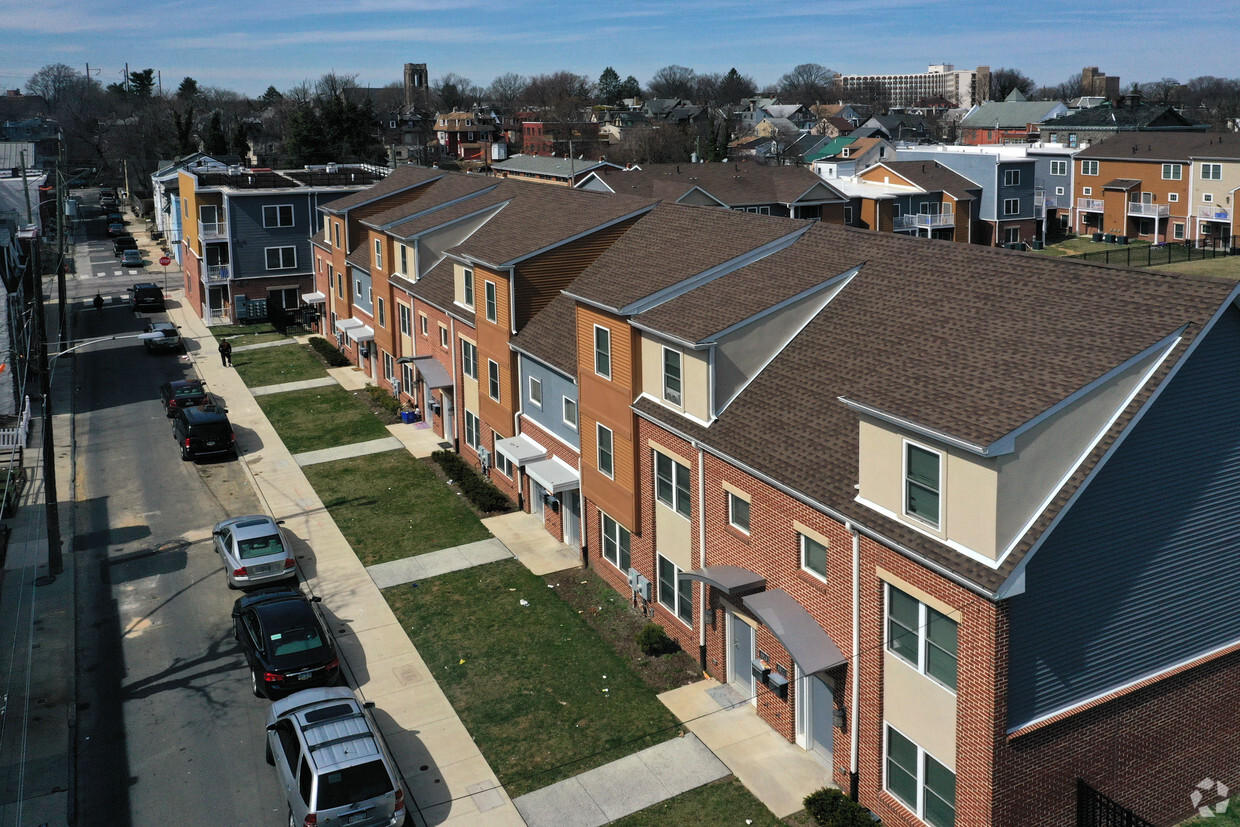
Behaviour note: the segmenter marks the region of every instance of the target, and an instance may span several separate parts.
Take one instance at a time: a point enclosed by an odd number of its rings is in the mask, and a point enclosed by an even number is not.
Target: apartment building
[[[889,105],[896,107],[911,107],[924,98],[943,97],[958,107],[967,108],[989,99],[989,68],[980,66],[973,70],[955,70],[953,64],[931,64],[925,73],[895,74],[873,74],[839,75],[834,79],[843,99],[855,99],[857,95],[875,86],[880,86],[887,92]]]

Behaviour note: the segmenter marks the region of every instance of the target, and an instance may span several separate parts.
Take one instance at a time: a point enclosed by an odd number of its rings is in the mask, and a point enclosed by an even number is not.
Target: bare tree
[[[552,73],[536,75],[531,77],[527,86],[525,97],[529,103],[545,111],[553,111],[557,117],[563,117],[571,113],[575,116],[592,98],[595,86],[587,77],[563,70]]]
[[[647,85],[648,95],[652,98],[666,98],[689,99],[694,95],[696,74],[693,69],[677,65],[669,65],[657,70]]]
[[[797,66],[779,79],[778,86],[780,100],[785,103],[797,103],[808,106],[817,104],[829,99],[835,72],[816,63],[805,63]]]
[[[1006,99],[1007,95],[1015,89],[1027,98],[1032,97],[1035,90],[1035,84],[1033,80],[1017,69],[1010,69],[1002,67],[991,72],[990,80],[991,88],[991,100],[1002,101]]]
[[[514,73],[505,73],[495,78],[489,86],[486,94],[489,101],[493,103],[500,114],[507,114],[514,110],[518,103],[523,100],[529,83],[528,79],[521,75]]]
[[[694,92],[691,99],[696,103],[709,106],[717,105],[724,75],[717,73],[703,73],[696,75],[694,85]]]
[[[431,91],[441,108],[446,111],[458,111],[479,100],[483,95],[483,91],[468,78],[452,73],[448,73],[431,84]]]
[[[649,125],[637,128],[628,133],[622,143],[612,147],[608,158],[617,163],[633,163],[637,164],[660,163],[688,163],[692,154],[696,136],[692,133],[675,125],[661,124],[657,126]]]
[[[67,64],[59,63],[52,63],[44,66],[35,72],[27,82],[26,87],[28,93],[41,96],[46,100],[51,107],[55,107],[65,93],[74,87],[75,81],[82,75]]]
[[[1174,78],[1165,77],[1156,81],[1139,84],[1139,89],[1144,99],[1166,105],[1170,105],[1178,102],[1182,85]]]
[[[1069,101],[1081,97],[1083,93],[1082,81],[1079,73],[1074,73],[1064,81],[1053,86],[1042,87],[1035,91],[1034,97],[1040,100],[1052,100]]]

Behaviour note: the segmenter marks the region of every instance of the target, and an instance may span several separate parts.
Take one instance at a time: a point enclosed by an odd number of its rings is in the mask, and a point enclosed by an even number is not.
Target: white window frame
[[[1162,180],[1182,180],[1183,171],[1182,169],[1183,165],[1178,163],[1163,163],[1161,166],[1161,174]]]
[[[531,404],[541,410],[542,408],[542,384],[541,379],[529,375],[527,384],[528,392],[528,398]]]
[[[485,314],[487,321],[494,323],[497,322],[497,290],[496,285],[493,281],[487,280],[484,283],[485,307]]]
[[[729,525],[734,529],[746,535],[751,534],[751,521],[752,503],[731,491],[727,491],[728,505],[728,517]],[[743,503],[745,507],[745,516],[743,526],[737,519],[737,511],[736,507],[737,503]]]
[[[800,569],[807,574],[825,583],[827,579],[826,571],[829,557],[829,546],[815,538],[798,531],[798,548]],[[819,572],[807,565],[807,543],[812,543],[823,548],[823,564],[824,572]]]
[[[1020,213],[1020,202],[1019,198],[1009,198],[1004,200],[1003,204],[1004,216],[1019,215]]]
[[[481,443],[481,430],[479,417],[471,411],[466,408],[464,418],[465,440],[467,445],[477,451]]]
[[[297,250],[295,246],[280,246],[276,247],[268,247],[264,249],[265,257],[266,270],[270,271],[275,270],[285,270],[296,269],[297,265]],[[279,257],[279,266],[271,267],[271,256],[274,251]],[[286,255],[291,254],[291,264],[286,263]]]
[[[1059,176],[1066,176],[1068,173],[1068,162],[1065,160],[1050,160],[1050,175]]]
[[[659,604],[669,611],[682,623],[692,629],[692,581],[680,579],[681,569],[670,560],[661,554],[657,554],[655,577],[657,588],[656,598]],[[672,576],[671,601],[666,600],[665,590],[663,586],[662,570],[664,561],[672,570]],[[682,582],[688,585],[688,595],[682,595],[680,591]]]
[[[332,223],[334,239],[334,244],[335,248],[340,249],[342,248],[341,233],[341,224],[337,221],[333,221]]]
[[[616,520],[600,510],[600,532],[602,536],[602,558],[622,572],[626,572],[631,565],[631,533]]]
[[[679,407],[683,406],[683,355],[680,350],[663,346],[662,351],[662,391],[663,399],[670,404]],[[669,384],[668,359],[669,355],[674,356],[676,363],[676,375],[674,379],[676,387],[672,389]]]
[[[690,469],[670,456],[656,450],[654,454],[653,468],[654,478],[654,489],[657,501],[686,519],[690,519],[692,511],[692,479]],[[671,492],[665,497],[660,491],[660,483],[662,479]],[[660,466],[662,460],[669,464],[666,475]]]
[[[461,348],[462,372],[465,376],[478,381],[477,345],[467,340],[461,339]]]
[[[501,391],[499,365],[496,361],[487,358],[488,376],[488,397],[495,401],[499,401]]]
[[[1060,196],[1064,195],[1065,188],[1061,186],[1055,186],[1055,195]]]
[[[290,204],[263,205],[263,228],[287,228],[295,226],[295,221],[294,206]],[[268,220],[269,210],[274,212],[274,220]],[[285,215],[285,210],[287,210],[287,222],[284,221]]]
[[[463,300],[466,307],[474,308],[474,302],[475,298],[474,291],[474,270],[466,267],[463,271]]]
[[[398,329],[402,336],[411,336],[411,308],[407,305],[397,302],[398,312]]]
[[[885,650],[945,690],[955,694],[958,690],[960,668],[958,647],[959,631],[959,621],[932,607],[910,594],[890,583],[885,583],[884,596],[883,633]],[[942,646],[930,639],[930,623],[940,618],[954,625],[957,633],[957,653],[952,653],[956,666],[952,680],[953,686],[937,677],[929,670],[930,647],[946,652]],[[915,629],[902,622],[893,618],[892,607],[894,591],[916,604],[918,613]],[[897,623],[911,635],[916,648],[916,661],[909,658],[908,653],[893,646],[891,631],[893,621]]]
[[[1173,223],[1173,239],[1178,240],[1183,240],[1185,237],[1185,224],[1181,222]]]
[[[392,355],[385,351],[381,351],[382,360],[384,375],[385,379],[390,383],[395,379],[395,363]]]
[[[384,297],[377,297],[375,301],[376,317],[376,321],[379,327],[386,329],[386,303]]]
[[[1081,175],[1086,176],[1095,176],[1099,175],[1099,160],[1081,160]]]
[[[1009,169],[1004,171],[1004,187],[1013,187],[1020,186],[1020,169]]]
[[[901,513],[906,517],[920,524],[929,526],[936,530],[940,529],[943,523],[944,514],[943,471],[945,460],[945,454],[941,451],[920,443],[905,439],[902,444],[901,507]],[[932,454],[937,457],[938,467],[937,479],[938,513],[934,521],[910,511],[908,507],[909,501],[909,454],[912,447]]]
[[[512,464],[510,458],[503,453],[495,450],[492,454],[492,459],[494,467],[507,478],[513,479]]]
[[[615,457],[614,432],[600,423],[596,423],[596,465],[599,471],[610,479],[615,479]],[[603,446],[606,441],[606,447]]]
[[[440,345],[444,350],[449,350],[450,348],[449,334],[447,326],[439,323]]]
[[[844,206],[843,213],[844,223],[847,227],[853,224],[853,208],[850,206]]]
[[[1222,163],[1202,163],[1200,169],[1200,175],[1203,180],[1221,180],[1222,176]]]
[[[1213,203],[1213,193],[1202,193],[1202,199],[1203,203],[1210,204],[1208,203]]]
[[[402,391],[412,398],[416,398],[414,373],[412,364],[407,363],[401,363]]]
[[[374,241],[374,264],[376,268],[381,269],[383,268],[382,239],[375,238]]]
[[[1082,188],[1082,192],[1083,196],[1092,196],[1092,188],[1087,186]]]
[[[929,820],[926,813],[925,801],[928,790],[927,781],[927,761],[933,761],[956,778],[956,773],[950,770],[913,740],[884,719],[884,730],[882,740],[882,749],[883,789],[897,802],[916,817],[929,825],[935,825],[936,822]],[[916,766],[911,772],[905,767],[900,767],[912,776],[917,789],[915,802],[907,802],[891,789],[889,776],[890,756],[890,735],[893,732],[913,746],[916,751]],[[958,806],[953,803],[953,812],[958,812]],[[940,798],[938,794],[930,792]]]
[[[608,327],[594,324],[594,369],[596,374],[610,380],[612,375],[611,370],[611,332]],[[600,342],[600,333],[603,337]]]
[[[575,431],[578,429],[579,415],[578,402],[565,395],[562,399],[562,419],[563,423]],[[570,407],[572,414],[571,420],[569,416]]]
[[[1178,198],[1179,193],[1172,192],[1168,192],[1168,203],[1177,203],[1179,199]]]
[[[400,255],[400,273],[404,275],[408,275],[408,249],[406,245],[402,244],[399,245]]]

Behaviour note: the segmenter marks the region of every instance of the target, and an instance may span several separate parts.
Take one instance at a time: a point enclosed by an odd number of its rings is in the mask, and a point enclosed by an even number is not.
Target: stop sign
[[[172,259],[168,256],[164,256],[159,259],[160,265],[165,267],[172,263]]]

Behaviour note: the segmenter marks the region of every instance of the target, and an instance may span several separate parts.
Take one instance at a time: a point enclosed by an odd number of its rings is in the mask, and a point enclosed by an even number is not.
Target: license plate
[[[343,817],[341,820],[342,824],[349,825],[363,822],[367,817],[367,813],[363,812]]]
[[[215,441],[208,441],[204,444],[209,447],[213,447],[218,443]]]
[[[295,674],[290,676],[293,679],[299,681],[304,681],[310,679],[313,674],[313,670]]]

